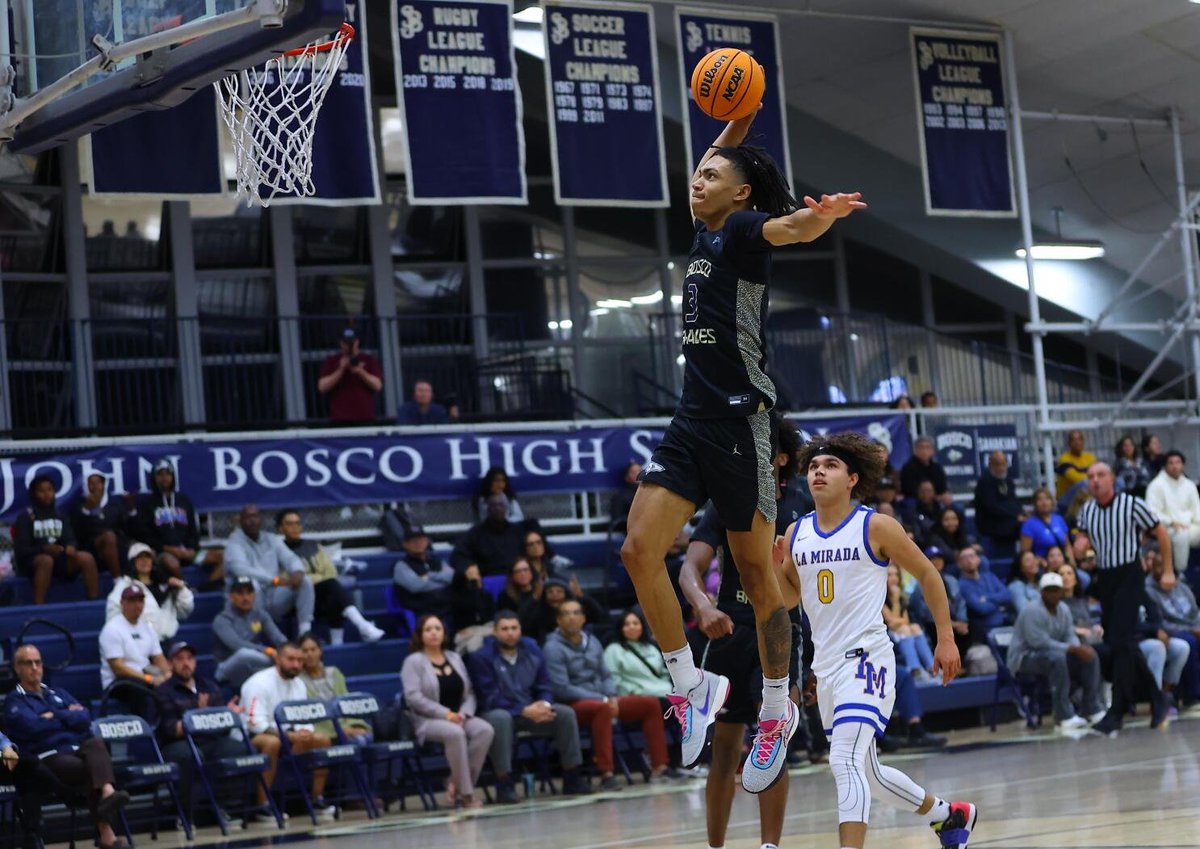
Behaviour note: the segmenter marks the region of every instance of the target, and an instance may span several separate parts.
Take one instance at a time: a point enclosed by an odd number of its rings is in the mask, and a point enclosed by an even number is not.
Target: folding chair
[[[178,790],[179,772],[177,764],[165,762],[151,726],[142,717],[131,715],[115,715],[94,720],[91,726],[93,735],[104,741],[112,752],[113,744],[124,744],[125,756],[114,760],[114,770],[117,786],[129,792],[148,788],[152,791],[153,809],[151,821],[151,837],[156,840],[158,836],[159,804],[159,788],[165,786],[174,805],[176,814],[188,840],[192,840],[192,825],[181,803]],[[125,832],[129,834],[126,813],[123,809],[120,815]]]
[[[1007,666],[1007,653],[1015,629],[1009,625],[992,629],[986,636],[988,646],[997,664],[997,669],[990,722],[991,732],[997,729],[997,712],[1002,689],[1007,687],[1011,688],[1015,705],[1019,714],[1026,722],[1027,727],[1031,729],[1040,727],[1042,719],[1041,705],[1047,683],[1043,676],[1025,675],[1015,673]]]
[[[404,788],[411,782],[425,810],[436,809],[436,799],[422,768],[415,740],[407,740],[376,741],[358,748],[362,755],[368,786],[374,789],[374,774],[376,765],[382,765],[389,790],[380,792],[385,812],[391,799],[399,799],[401,811],[406,809]],[[337,697],[333,700],[335,726],[339,742],[344,744],[349,742],[341,723],[341,718],[358,718],[371,720],[381,709],[376,696],[365,692],[351,692]],[[398,776],[394,771],[397,764],[400,771]],[[391,788],[399,788],[399,792],[391,792]]]
[[[348,768],[364,802],[369,818],[373,819],[379,816],[373,802],[371,790],[362,769],[363,760],[358,748],[352,744],[339,743],[323,749],[316,749],[301,753],[294,752],[286,728],[299,724],[310,724],[335,718],[335,711],[325,702],[315,699],[282,701],[274,711],[275,724],[280,730],[281,747],[279,760],[288,762],[302,798],[314,825],[318,825],[319,821],[306,780],[314,770]]]
[[[279,828],[284,829],[284,820],[263,776],[270,766],[269,756],[258,752],[253,748],[241,717],[227,706],[187,710],[183,716],[183,728],[192,756],[195,769],[223,835],[228,836],[228,830],[213,785],[235,778],[255,776],[257,784],[263,789],[267,802]],[[244,744],[245,754],[234,757],[204,760],[196,741],[208,737],[231,734],[239,735]],[[253,800],[247,800],[242,810],[243,826],[247,823],[246,813],[253,807]]]
[[[405,630],[397,632],[397,636],[402,637],[410,636],[414,633],[416,624],[416,616],[413,611],[403,606],[397,597],[395,585],[389,584],[384,589],[385,608],[388,613],[400,619]]]

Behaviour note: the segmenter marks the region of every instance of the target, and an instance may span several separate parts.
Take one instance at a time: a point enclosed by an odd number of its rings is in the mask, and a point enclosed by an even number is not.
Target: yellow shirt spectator
[[[1055,463],[1056,481],[1056,497],[1061,499],[1068,490],[1078,482],[1086,480],[1087,470],[1091,465],[1097,462],[1096,456],[1085,449],[1085,441],[1082,431],[1074,430],[1068,433],[1067,450],[1060,454]]]

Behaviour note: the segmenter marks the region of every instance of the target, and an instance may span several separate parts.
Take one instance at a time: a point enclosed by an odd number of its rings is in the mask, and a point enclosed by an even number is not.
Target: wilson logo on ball
[[[697,105],[705,114],[722,121],[737,120],[753,114],[758,108],[765,90],[765,74],[761,65],[746,52],[735,48],[720,48],[707,54],[696,64],[691,77],[691,93]]]

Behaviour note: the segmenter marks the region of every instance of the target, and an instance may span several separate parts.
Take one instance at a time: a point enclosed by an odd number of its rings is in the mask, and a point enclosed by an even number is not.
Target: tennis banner
[[[741,12],[729,15],[716,13],[711,9],[691,9],[680,6],[676,11],[685,123],[685,136],[689,167],[695,166],[725,125],[704,114],[692,100],[689,83],[693,68],[704,55],[720,47],[733,47],[749,53],[765,70],[766,86],[762,108],[755,119],[746,143],[761,146],[773,157],[791,185],[792,175],[787,132],[783,73],[776,16]]]
[[[527,196],[522,110],[513,49],[511,0],[474,0],[450,3],[437,0],[394,0],[392,24],[396,83],[405,143],[408,201],[413,204],[526,203]]]
[[[1011,218],[1016,216],[1011,167],[1006,97],[1001,55],[1002,38],[997,34],[918,29],[910,31],[927,215]]]
[[[548,1],[544,3],[545,75],[550,117],[551,144],[556,204],[659,207],[669,206],[662,125],[653,12],[649,6],[619,3],[593,4]]]

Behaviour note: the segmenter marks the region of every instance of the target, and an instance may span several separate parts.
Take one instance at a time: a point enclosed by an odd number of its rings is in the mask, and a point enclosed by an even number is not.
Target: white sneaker
[[[1088,727],[1089,721],[1078,715],[1075,715],[1070,718],[1059,722],[1058,727],[1060,731],[1069,731],[1083,729]]]
[[[1093,725],[1103,719],[1106,714],[1106,710],[1100,710],[1087,716],[1087,722]]]
[[[730,692],[730,682],[726,677],[701,670],[701,681],[684,696],[672,693],[667,696],[670,706],[663,718],[675,717],[681,725],[681,764],[686,769],[694,765],[699,759],[707,743],[717,715],[724,705]]]
[[[386,632],[382,629],[378,627],[371,621],[367,621],[364,628],[359,628],[360,636],[364,642],[372,643],[378,641],[386,636]]]
[[[793,702],[787,700],[787,714],[781,719],[760,719],[758,732],[753,741],[750,753],[743,764],[742,775],[742,787],[750,793],[761,793],[773,786],[786,767],[786,755],[789,742],[799,725],[799,712]]]

